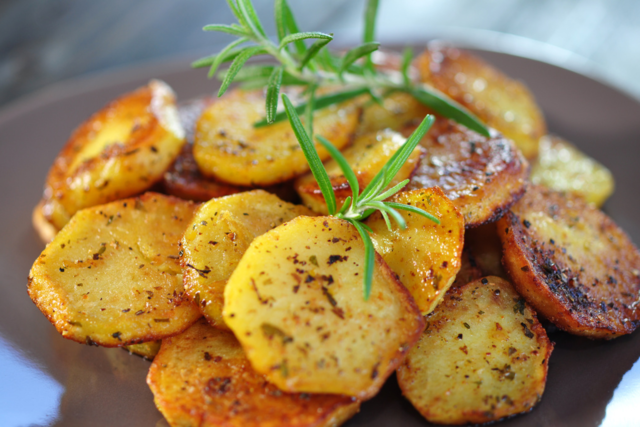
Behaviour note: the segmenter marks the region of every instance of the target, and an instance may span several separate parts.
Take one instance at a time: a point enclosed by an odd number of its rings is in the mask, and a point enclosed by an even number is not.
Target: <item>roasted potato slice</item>
[[[462,250],[461,263],[461,267],[455,278],[454,283],[450,286],[456,286],[458,287],[481,278],[483,275],[480,269],[477,265],[474,258],[470,254],[466,247]]]
[[[43,211],[45,200],[41,200],[34,209],[32,213],[32,224],[36,232],[42,241],[44,243],[48,243],[53,240],[59,229],[50,222],[45,216]]]
[[[376,250],[395,273],[411,294],[423,315],[427,314],[435,308],[453,282],[461,266],[461,257],[464,240],[464,220],[453,204],[438,187],[399,193],[393,197],[392,201],[417,207],[431,213],[439,219],[440,225],[422,216],[404,211],[398,210],[406,221],[408,227],[404,230],[396,225],[389,230],[380,212],[373,213],[365,223],[374,231],[370,234]]]
[[[152,80],[148,85],[115,100],[84,122],[73,134],[54,162],[47,177],[44,194],[45,205],[43,209],[44,216],[57,228],[61,229],[78,210],[135,195],[148,189],[160,179],[179,153],[184,141],[184,131],[178,118],[174,94],[170,87],[160,81]]]
[[[613,192],[614,188],[614,180],[610,171],[600,163],[586,155],[573,145],[558,136],[546,136],[540,139],[539,146],[540,151],[537,161],[533,163],[530,178],[533,183],[543,185],[554,190],[575,193],[596,206],[600,207]]]
[[[251,244],[229,280],[225,292],[224,320],[242,344],[254,369],[282,390],[291,392],[338,393],[365,399],[374,396],[386,379],[400,363],[406,352],[418,338],[425,323],[414,301],[380,256],[376,254],[371,295],[366,302],[363,297],[364,245],[356,229],[348,222],[331,217],[309,217],[301,216],[256,238]]]
[[[309,171],[309,167],[288,121],[281,122],[261,128],[254,128],[253,124],[265,116],[265,101],[263,91],[244,91],[236,88],[207,108],[197,123],[194,150],[194,157],[203,174],[229,184],[245,186],[262,186],[276,184],[296,177]],[[359,121],[361,109],[356,101],[349,101],[345,103],[318,110],[314,116],[314,133],[326,137],[340,150],[350,143]],[[320,145],[316,144],[321,160],[327,159],[330,155]]]
[[[439,117],[420,143],[427,151],[427,155],[423,157],[407,189],[427,188],[439,186],[463,215],[468,228],[495,221],[522,195],[525,190],[528,168],[528,164],[510,140],[497,136],[486,138],[450,120]],[[403,131],[405,135],[411,134],[416,126],[410,126]]]
[[[353,144],[342,153],[356,175],[360,189],[363,190],[396,152],[402,147],[406,140],[403,136],[390,130],[376,132],[358,137]],[[296,180],[295,187],[304,204],[314,211],[323,214],[328,214],[327,207],[319,185],[312,174],[308,173]],[[348,182],[338,164],[335,160],[330,160],[325,167],[335,193],[338,209],[352,193]],[[416,167],[421,157],[424,153],[424,149],[418,146],[413,151],[408,159],[388,186],[390,188],[409,178]]]
[[[182,250],[180,262],[184,270],[184,282],[186,294],[196,303],[209,322],[214,326],[227,329],[222,317],[225,284],[254,238],[298,216],[313,214],[307,208],[282,201],[276,196],[261,190],[252,191],[212,200],[200,207],[184,234],[181,242]]]
[[[488,277],[449,290],[443,301],[427,319],[427,326],[417,345],[411,349],[396,375],[403,393],[420,413],[430,422],[441,424],[485,423],[528,411],[540,400],[545,387],[549,358],[553,347],[533,311],[507,281],[496,277]]]
[[[543,316],[565,331],[594,338],[612,338],[633,332],[640,322],[640,311],[637,306],[640,289],[640,254],[627,235],[606,215],[577,196],[559,193],[540,186],[531,186],[525,195],[496,225],[504,250],[503,262],[518,292]]]
[[[311,427],[338,426],[359,411],[360,403],[352,397],[323,394],[296,394],[284,393],[266,381],[264,377],[253,370],[236,338],[231,333],[213,328],[204,321],[199,321],[182,334],[163,340],[162,348],[150,368],[147,381],[153,393],[156,404],[171,426],[232,427]]]
[[[546,132],[546,125],[542,114],[533,96],[524,84],[508,77],[494,67],[467,51],[438,44],[431,44],[416,60],[416,65],[420,72],[422,80],[443,92],[473,112],[488,125],[504,134],[507,138],[512,139],[527,159],[534,159],[538,153],[538,141]]]
[[[122,347],[132,353],[141,356],[147,359],[152,360],[156,356],[160,349],[161,344],[161,340],[157,340],[159,341],[154,341],[143,343],[129,345]]]
[[[357,135],[363,135],[380,131],[386,129],[390,129],[396,131],[401,131],[407,126],[413,124],[418,125],[424,118],[428,114],[434,113],[415,99],[412,95],[401,92],[397,92],[385,97],[382,105],[372,102],[364,105],[361,122],[358,128]]]
[[[502,258],[503,254],[501,241],[497,233],[496,223],[491,223],[468,230],[465,235],[465,248],[467,248],[476,265],[482,272],[482,276],[496,276],[508,280],[509,278],[502,264]]]
[[[179,241],[196,208],[195,204],[155,193],[147,193],[139,197],[127,199],[79,211],[46,248],[35,262],[29,274],[28,291],[31,298],[64,337],[83,343],[114,347],[156,340],[181,332],[201,316],[196,306],[183,299],[182,271],[178,262]]]

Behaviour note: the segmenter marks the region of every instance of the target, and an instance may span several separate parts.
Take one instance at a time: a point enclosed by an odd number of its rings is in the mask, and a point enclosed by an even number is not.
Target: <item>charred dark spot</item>
[[[343,262],[348,260],[348,256],[334,255],[330,255],[328,261],[328,265],[331,265],[335,263],[336,262]]]

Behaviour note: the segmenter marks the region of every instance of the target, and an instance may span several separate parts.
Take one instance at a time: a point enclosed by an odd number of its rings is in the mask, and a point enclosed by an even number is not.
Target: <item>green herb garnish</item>
[[[414,54],[409,50],[405,51],[400,72],[383,72],[374,68],[370,54],[378,49],[380,44],[374,40],[378,0],[368,0],[365,13],[365,28],[362,44],[351,49],[340,57],[328,50],[327,46],[333,39],[333,35],[319,32],[300,32],[286,0],[275,0],[275,18],[278,37],[277,43],[268,38],[250,0],[226,0],[239,23],[228,25],[206,25],[203,30],[224,32],[239,37],[218,53],[195,61],[192,67],[210,67],[209,76],[215,75],[220,65],[231,61],[229,68],[220,75],[222,83],[217,96],[222,96],[233,81],[238,81],[249,87],[267,87],[266,108],[266,118],[256,123],[257,127],[277,122],[285,118],[284,114],[277,114],[280,86],[284,84],[303,86],[307,102],[298,106],[298,113],[305,111],[307,116],[314,111],[368,93],[379,103],[380,97],[398,91],[410,93],[420,102],[437,112],[485,136],[489,136],[488,130],[482,122],[464,107],[433,88],[411,80],[408,69]],[[253,65],[245,67],[247,59],[261,55],[269,55],[280,65]],[[343,90],[314,99],[315,89],[327,86],[344,85]],[[315,40],[311,45],[307,45],[306,40]]]

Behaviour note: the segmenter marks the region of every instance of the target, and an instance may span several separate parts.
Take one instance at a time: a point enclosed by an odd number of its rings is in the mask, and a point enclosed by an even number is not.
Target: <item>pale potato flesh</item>
[[[546,132],[545,120],[533,96],[524,84],[510,78],[486,62],[467,51],[432,43],[415,61],[423,81],[441,91],[470,110],[489,126],[496,129],[506,137],[512,139],[527,159],[534,159],[538,154],[538,141]]]
[[[391,201],[419,208],[437,217],[441,224],[414,213],[398,210],[406,221],[407,229],[403,230],[393,221],[390,231],[379,211],[367,218],[366,223],[373,231],[371,235],[376,250],[395,273],[403,284],[410,292],[424,316],[433,310],[443,297],[453,282],[461,266],[461,257],[464,240],[464,219],[452,203],[438,187],[433,188],[400,193],[393,197]]]
[[[148,189],[161,179],[165,171],[177,156],[184,142],[184,131],[178,118],[174,92],[162,81],[152,80],[148,85],[118,98],[93,115],[76,129],[50,169],[45,185],[43,213],[48,220],[60,230],[74,213],[81,209],[136,195]]]
[[[353,145],[344,150],[342,154],[354,172],[358,181],[360,192],[364,190],[369,183],[406,141],[404,137],[398,133],[388,130],[384,130],[374,133],[370,133],[359,137],[355,140]],[[296,180],[295,187],[304,204],[317,213],[328,215],[327,206],[319,186],[314,176],[310,172]],[[335,160],[330,160],[325,165],[336,198],[338,210],[347,198],[352,195],[352,190],[339,165]],[[416,167],[421,157],[424,153],[424,148],[417,146],[387,188],[391,188],[404,180],[409,178]]]
[[[549,357],[553,347],[533,311],[507,281],[496,277],[487,277],[450,290],[442,303],[426,318],[427,326],[417,345],[410,351],[396,374],[403,393],[429,422],[440,424],[472,424],[490,422],[530,410],[540,400],[545,387]]]
[[[224,320],[242,344],[253,367],[279,388],[291,392],[336,393],[367,399],[375,395],[386,379],[399,364],[422,330],[423,319],[414,301],[380,256],[376,254],[371,295],[366,302],[363,297],[364,244],[356,229],[348,222],[330,217],[309,217],[301,216],[256,238],[251,244],[229,280],[225,292]]]
[[[614,180],[610,171],[603,165],[587,155],[570,143],[557,136],[544,136],[539,143],[539,157],[532,165],[530,178],[533,183],[543,185],[554,190],[575,193],[599,208],[614,191]]]
[[[197,123],[195,136],[194,157],[203,174],[230,184],[245,186],[263,186],[283,182],[301,175],[309,171],[309,167],[288,120],[260,128],[254,128],[253,124],[265,117],[265,101],[263,91],[245,91],[237,89],[229,92],[206,109]],[[356,101],[349,101],[342,104],[331,106],[317,111],[314,115],[314,134],[323,136],[329,140],[340,150],[349,144],[358,124],[361,110]],[[316,142],[316,148],[322,161],[329,157],[329,153]]]
[[[79,211],[46,248],[35,262],[29,274],[28,294],[64,337],[83,343],[114,347],[156,340],[181,332],[201,316],[196,306],[184,298],[181,268],[178,261],[179,241],[196,208],[195,204],[155,193],[147,193],[139,197],[127,199]]]
[[[255,190],[212,200],[201,206],[188,226],[181,241],[182,253],[180,261],[184,271],[184,282],[186,294],[197,303],[201,311],[212,325],[220,328],[227,329],[222,317],[225,285],[248,247],[254,238],[298,216],[313,214],[307,208],[282,201],[276,196],[261,190]]]
[[[430,109],[416,100],[412,95],[402,92],[395,92],[384,98],[382,105],[372,101],[363,108],[362,119],[357,132],[358,135],[363,135],[389,129],[396,131],[401,131],[404,127],[413,123],[418,124],[422,121],[427,114],[434,114]]]
[[[503,263],[519,293],[543,316],[560,328],[568,332],[593,338],[612,338],[633,332],[640,323],[640,309],[637,304],[640,291],[640,253],[628,236],[605,214],[576,195],[559,193],[541,186],[532,185],[521,200],[497,223],[497,230],[504,249]]]
[[[171,426],[230,427],[336,427],[358,412],[360,405],[356,399],[346,396],[322,394],[284,393],[266,381],[264,377],[253,370],[240,345],[233,334],[212,327],[204,321],[199,321],[182,334],[163,340],[162,347],[151,366],[147,381],[154,395],[155,403]]]

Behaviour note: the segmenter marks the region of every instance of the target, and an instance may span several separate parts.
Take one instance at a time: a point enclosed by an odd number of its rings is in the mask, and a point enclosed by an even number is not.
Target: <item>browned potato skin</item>
[[[640,282],[640,254],[627,235],[606,215],[575,195],[566,195],[538,186],[531,186],[525,195],[497,224],[497,229],[504,248],[503,263],[519,293],[543,316],[565,331],[593,338],[612,338],[633,332],[640,321],[640,311],[636,308]],[[541,229],[541,224],[548,228]]]
[[[183,130],[170,112],[174,108],[175,96],[167,85],[158,81],[151,81],[148,85],[117,98],[92,116],[77,128],[55,160],[46,179],[43,212],[45,216],[56,228],[61,229],[78,210],[138,194],[150,188],[161,179],[163,174],[178,154],[184,142]],[[77,164],[79,153],[94,140],[101,130],[123,122],[132,123],[132,127],[126,141],[112,142],[100,152]]]
[[[64,337],[81,343],[114,347],[153,341],[181,332],[201,316],[197,308],[183,297],[181,270],[178,260],[178,242],[196,207],[193,203],[155,193],[146,193],[140,197],[127,199],[79,211],[44,250],[35,262],[29,274],[27,289],[29,296],[48,319]],[[157,224],[163,224],[162,232],[157,232]],[[131,224],[136,224],[136,228],[130,230]]]
[[[463,215],[466,227],[469,228],[492,222],[501,217],[506,210],[521,197],[525,190],[528,171],[528,164],[510,140],[497,136],[486,138],[448,119],[438,117],[432,127],[420,143],[427,151],[413,175],[407,189],[427,188],[436,186],[440,187]],[[403,133],[407,136],[416,128],[412,126],[405,129]]]
[[[468,250],[471,256],[482,273],[482,276],[496,276],[507,280],[510,279],[502,264],[502,244],[497,233],[496,223],[491,223],[467,230],[465,237],[465,246]]]
[[[394,272],[398,275],[399,279],[410,292],[423,315],[430,313],[441,300],[453,282],[461,266],[461,256],[464,240],[464,220],[453,204],[444,194],[440,188],[432,188],[399,193],[390,200],[394,202],[414,206],[432,214],[440,220],[438,224],[422,216],[404,211],[398,210],[408,225],[404,231],[394,222],[390,231],[379,212],[374,213],[365,221],[372,230],[371,237],[376,250]]]
[[[204,111],[197,124],[195,137],[194,156],[198,166],[204,175],[230,184],[242,186],[266,186],[280,183],[301,175],[309,171],[309,166],[288,121],[284,121],[262,128],[254,128],[253,123],[265,117],[265,103],[263,91],[247,91],[236,89],[230,91]],[[361,109],[356,102],[348,102],[320,110],[314,115],[314,133],[324,136],[340,149],[351,143],[353,135],[359,122]],[[330,154],[316,142],[316,147],[321,160],[327,159]]]
[[[405,141],[404,137],[397,133],[389,130],[385,130],[374,133],[370,133],[356,138],[353,145],[343,151],[343,155],[354,172],[361,193],[393,155],[401,148]],[[314,176],[310,173],[296,179],[294,186],[304,204],[315,212],[328,215],[327,205],[321,190]],[[345,200],[353,194],[352,190],[337,162],[332,159],[324,164],[336,198],[336,203],[338,210],[344,204]],[[423,147],[417,146],[394,178],[386,188],[389,189],[411,176],[424,152]]]
[[[359,411],[360,403],[353,398],[339,395],[319,394],[292,394],[282,392],[253,370],[240,345],[231,333],[215,329],[203,321],[199,321],[182,334],[162,341],[162,347],[150,368],[147,381],[154,395],[154,401],[171,426],[234,427],[319,427],[338,426]]]
[[[449,290],[443,302],[426,318],[427,326],[420,341],[409,353],[397,372],[398,381],[403,394],[430,423],[455,425],[488,423],[531,410],[540,399],[545,389],[549,360],[553,347],[535,313],[514,290],[510,283],[497,277],[489,276]],[[438,352],[444,352],[445,357],[437,357]],[[513,373],[513,378],[506,377],[506,373]],[[486,306],[489,298],[492,306]],[[522,319],[520,325],[513,324]]]
[[[504,134],[507,138],[512,139],[527,159],[534,159],[538,153],[538,140],[547,133],[544,118],[533,97],[525,85],[508,77],[489,64],[467,51],[432,43],[416,60],[416,65],[420,72],[422,80],[432,85],[466,107],[487,124]]]

